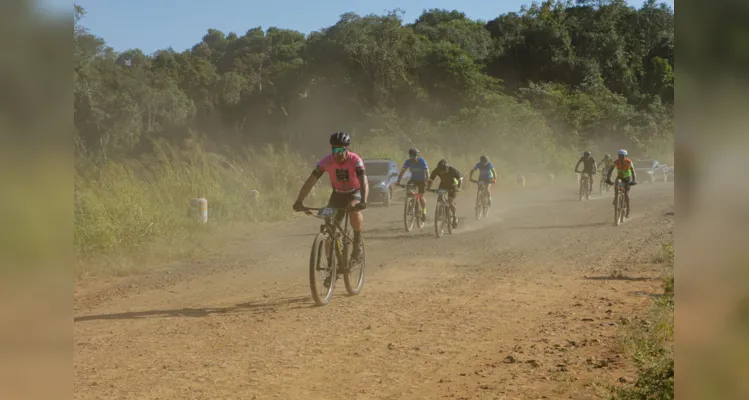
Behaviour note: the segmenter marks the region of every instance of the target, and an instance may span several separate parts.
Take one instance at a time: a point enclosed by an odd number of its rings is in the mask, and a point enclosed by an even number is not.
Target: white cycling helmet
[[[627,156],[628,154],[626,150],[622,149],[621,149],[617,151],[617,154],[620,155]]]

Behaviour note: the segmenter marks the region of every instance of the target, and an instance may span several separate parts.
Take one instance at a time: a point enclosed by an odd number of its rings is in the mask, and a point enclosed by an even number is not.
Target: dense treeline
[[[637,9],[620,0],[581,0],[536,3],[487,22],[471,20],[459,11],[427,10],[411,24],[404,24],[400,10],[383,15],[343,14],[335,25],[310,34],[279,28],[252,28],[241,35],[210,29],[200,42],[182,53],[167,49],[148,55],[137,49],[117,53],[83,27],[84,9],[75,6],[75,134],[79,158],[101,161],[153,152],[153,138],[179,144],[196,134],[228,146],[244,145],[291,144],[291,150],[324,150],[328,132],[347,129],[361,140],[382,136],[419,144],[427,142],[472,146],[497,144],[495,154],[512,162],[527,159],[530,164],[552,167],[555,149],[578,150],[587,146],[626,146],[652,153],[666,151],[673,138],[674,62],[674,12],[669,6],[650,0]]]

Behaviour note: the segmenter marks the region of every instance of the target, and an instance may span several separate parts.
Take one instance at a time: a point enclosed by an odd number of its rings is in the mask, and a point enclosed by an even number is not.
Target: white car
[[[635,171],[638,177],[638,182],[647,182],[654,183],[657,181],[668,181],[669,176],[673,177],[673,168],[665,164],[662,164],[656,160],[652,159],[643,159],[639,160],[633,160]]]

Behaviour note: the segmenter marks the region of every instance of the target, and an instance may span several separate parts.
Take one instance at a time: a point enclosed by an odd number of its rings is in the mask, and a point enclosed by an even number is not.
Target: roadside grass
[[[622,387],[611,387],[611,398],[617,400],[669,400],[674,398],[674,278],[673,272],[674,260],[674,251],[671,244],[667,243],[663,245],[663,257],[668,263],[668,271],[665,275],[663,283],[663,294],[655,299],[645,316],[636,323],[628,326],[622,333],[622,344],[626,354],[631,358],[637,368],[638,374],[637,378],[633,385]]]

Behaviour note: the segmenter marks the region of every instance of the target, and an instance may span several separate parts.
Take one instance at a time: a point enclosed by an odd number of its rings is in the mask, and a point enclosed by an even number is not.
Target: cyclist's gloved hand
[[[296,201],[293,205],[293,209],[298,212],[302,211],[303,207],[302,202],[300,201]]]
[[[354,208],[357,210],[364,210],[368,207],[367,206],[365,202],[360,202],[356,204]]]

